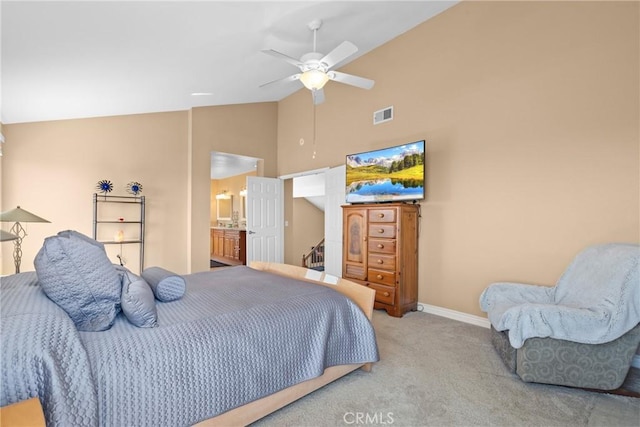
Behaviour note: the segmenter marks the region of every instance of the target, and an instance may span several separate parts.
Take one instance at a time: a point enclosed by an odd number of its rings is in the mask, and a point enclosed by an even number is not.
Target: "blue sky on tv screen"
[[[362,153],[357,153],[349,155],[349,157],[359,157],[364,163],[371,159],[382,158],[380,157],[389,158],[393,158],[404,153],[408,151],[417,151],[421,153],[424,152],[424,141],[416,141],[416,142],[388,148],[379,150]]]

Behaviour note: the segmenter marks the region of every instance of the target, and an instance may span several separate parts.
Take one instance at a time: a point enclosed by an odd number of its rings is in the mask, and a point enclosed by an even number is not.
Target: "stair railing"
[[[302,266],[306,268],[318,270],[324,270],[324,237],[318,244],[313,247],[309,253],[302,255]]]

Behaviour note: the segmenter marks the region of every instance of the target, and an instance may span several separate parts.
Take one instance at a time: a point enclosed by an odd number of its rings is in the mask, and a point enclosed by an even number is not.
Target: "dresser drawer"
[[[373,282],[390,286],[395,286],[396,278],[395,271],[390,271],[380,270],[373,268],[369,268],[367,271],[367,280]]]
[[[396,222],[396,209],[370,209],[368,213],[368,220],[371,224],[371,222]]]
[[[373,268],[386,270],[390,270],[394,271],[396,267],[396,259],[395,255],[391,255],[376,253],[374,253],[371,251],[368,256],[368,265]]]
[[[373,237],[396,238],[396,224],[372,224],[370,223],[368,227],[368,236]]]
[[[367,283],[370,288],[375,290],[375,301],[386,304],[393,305],[395,301],[395,288],[387,286],[377,284],[373,283]]]
[[[377,253],[396,254],[396,240],[382,239],[372,239],[374,238],[368,240],[368,251],[371,252]]]

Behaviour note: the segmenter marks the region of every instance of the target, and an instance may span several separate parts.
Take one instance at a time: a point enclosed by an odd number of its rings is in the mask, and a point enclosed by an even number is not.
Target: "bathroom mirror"
[[[246,196],[241,196],[240,199],[240,220],[242,221],[246,221]]]
[[[232,215],[233,203],[233,196],[228,196],[228,198],[222,199],[216,199],[217,205],[217,220],[231,220]]]

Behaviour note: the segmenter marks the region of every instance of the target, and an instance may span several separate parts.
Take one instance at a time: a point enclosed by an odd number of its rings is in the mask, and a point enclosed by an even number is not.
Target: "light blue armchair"
[[[617,389],[623,383],[640,342],[640,246],[633,244],[606,244],[589,247],[577,255],[554,287],[549,287],[512,283],[495,283],[486,288],[480,298],[480,306],[487,314],[492,326],[492,341],[507,366],[525,381],[607,390]]]

